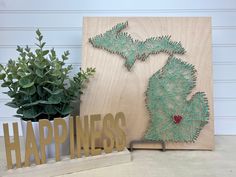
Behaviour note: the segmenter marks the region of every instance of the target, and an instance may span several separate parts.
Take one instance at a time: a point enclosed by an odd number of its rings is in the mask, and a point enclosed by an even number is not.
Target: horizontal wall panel
[[[14,117],[12,116],[16,114],[16,109],[10,107],[6,105],[5,104],[11,100],[0,100],[0,114],[1,112],[0,117],[1,120],[1,117]]]
[[[233,116],[236,118],[236,114],[235,110],[236,108],[236,100],[218,99],[220,100],[214,99],[214,116],[224,117]]]
[[[236,42],[235,43],[236,39],[236,29],[224,29],[222,30],[215,30],[211,31],[213,32],[212,40],[213,44],[235,44]]]
[[[236,52],[236,45],[230,46],[226,46],[223,45],[219,46],[214,46],[212,47],[213,51],[213,61],[216,62],[222,62],[220,63],[229,62],[235,62],[236,64],[235,50]]]
[[[185,16],[183,17],[189,16],[193,16],[197,17],[202,16],[212,17],[212,21],[213,29],[217,29],[228,28],[233,29],[236,25],[236,21],[233,19],[236,19],[236,9],[235,12],[186,12],[184,11],[176,13],[171,12],[167,13],[161,13],[157,11],[149,11],[141,12],[143,11],[117,12],[116,11],[110,12],[103,12],[105,11],[90,13],[92,12],[74,13],[59,13],[61,12],[53,13],[35,13],[31,14],[23,13],[18,14],[16,13],[9,13],[5,14],[0,12],[0,18],[1,20],[0,25],[1,29],[3,27],[7,28],[8,27],[13,27],[8,30],[33,30],[36,28],[42,28],[42,30],[52,30],[56,28],[62,28],[60,30],[76,30],[82,27],[83,16],[165,16],[178,17]]]
[[[82,31],[70,31],[72,32],[64,31],[46,31],[42,33],[44,37],[44,41],[45,41],[50,45],[76,45],[81,44],[82,38]],[[33,31],[1,31],[0,34],[0,45],[32,45],[36,42],[35,37],[35,32]]]
[[[214,97],[217,98],[235,98],[236,100],[236,80],[233,82],[218,82],[214,83],[214,88],[213,93],[214,91]],[[235,104],[235,108],[236,110],[236,106]]]
[[[236,123],[236,116],[232,118],[217,119],[216,118],[214,122],[215,124],[215,134],[218,135],[235,135],[236,133],[236,127],[235,129]]]
[[[78,45],[82,43],[82,32],[83,31],[80,30],[76,31],[45,31],[42,33],[45,37],[45,41],[50,45]],[[25,44],[31,45],[35,43],[35,32],[33,31],[1,31],[0,36],[0,45],[17,45],[15,44],[22,45],[27,45]],[[220,45],[229,44],[235,44],[236,38],[236,30],[214,30],[213,33],[213,45],[216,44],[222,44]]]
[[[213,70],[213,78],[215,81],[230,80],[236,80],[236,64],[233,64],[229,65],[214,65]]]
[[[108,0],[98,0],[100,1],[92,0],[85,0],[87,1],[79,0],[67,0],[66,2],[62,0],[52,0],[48,1],[44,0],[38,1],[37,2],[30,0],[23,0],[19,1],[9,0],[0,0],[0,10],[68,10],[72,11],[73,10],[81,10],[85,11],[100,10],[106,11],[104,10],[113,11],[122,9],[124,10],[131,9],[129,10],[143,9],[150,10],[155,9],[164,10],[171,9],[180,11],[186,9],[184,10],[189,10],[194,11],[194,9],[199,10],[210,9],[214,10],[219,9],[230,9],[235,8],[231,6],[236,2],[233,0],[229,0],[225,1],[219,0],[215,0],[214,2],[202,0],[194,1],[196,0],[180,0],[176,1],[170,0],[166,0],[162,2],[158,2],[158,4],[156,0],[148,0],[144,1],[130,0],[129,1],[125,0],[113,1],[112,3]]]

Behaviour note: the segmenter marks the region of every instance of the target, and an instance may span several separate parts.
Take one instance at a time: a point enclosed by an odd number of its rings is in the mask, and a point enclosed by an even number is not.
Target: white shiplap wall
[[[70,50],[71,54],[69,63],[73,64],[76,70],[79,68],[81,59],[82,20],[83,16],[212,16],[213,42],[214,85],[215,132],[219,135],[236,135],[236,60],[235,56],[236,46],[236,1],[234,0],[178,0],[166,0],[162,1],[152,0],[118,0],[114,1],[110,0],[42,0],[39,1],[33,0],[0,0],[0,63],[5,64],[9,58],[13,58],[17,56],[15,49],[17,45],[33,45],[35,41],[34,38],[36,29],[40,28],[47,42],[49,48],[54,47],[60,53],[65,50]],[[4,105],[9,99],[6,95],[0,94],[0,135],[2,135],[2,123],[17,121],[12,116],[16,111]],[[4,90],[0,89],[1,93]]]

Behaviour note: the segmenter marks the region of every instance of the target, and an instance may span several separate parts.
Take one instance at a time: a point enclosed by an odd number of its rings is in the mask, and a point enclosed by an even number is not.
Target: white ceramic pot
[[[67,115],[69,116],[62,118],[66,121],[68,133],[67,133],[68,135],[66,141],[62,144],[60,146],[60,154],[61,156],[65,155],[69,155],[69,149],[70,145],[69,138],[69,119],[70,115]],[[54,158],[55,156],[55,144],[54,139],[53,137],[52,143],[48,145],[46,145],[45,150],[46,154],[46,158]],[[39,153],[40,152],[39,129],[39,122],[32,122],[33,129],[35,136],[36,141],[38,149]],[[21,123],[24,140],[26,140],[27,126],[27,121],[21,120]],[[48,134],[48,132],[46,128],[45,127],[44,132],[45,138]],[[62,132],[62,128],[63,127],[59,126],[59,136]],[[50,121],[53,129],[53,126],[54,120]],[[32,157],[31,160],[33,159]],[[54,134],[53,135],[54,137]]]

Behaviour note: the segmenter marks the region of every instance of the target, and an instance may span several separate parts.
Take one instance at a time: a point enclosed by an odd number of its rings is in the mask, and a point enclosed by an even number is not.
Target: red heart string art
[[[173,120],[175,124],[179,124],[181,121],[183,117],[179,115],[174,115],[173,118]]]

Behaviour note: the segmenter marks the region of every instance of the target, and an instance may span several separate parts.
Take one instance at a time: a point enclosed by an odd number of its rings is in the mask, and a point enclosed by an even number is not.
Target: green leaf
[[[45,96],[47,92],[45,92],[43,88],[41,86],[37,86],[37,92],[40,97],[44,97]]]
[[[46,87],[43,87],[43,89],[50,93],[51,95],[52,93],[52,91]]]
[[[53,115],[57,113],[57,109],[56,111],[55,106],[51,105],[46,105],[44,108],[44,112],[48,114]]]
[[[26,90],[28,93],[28,95],[32,95],[36,93],[36,88],[33,84],[33,86],[26,89]]]
[[[13,75],[12,74],[8,74],[7,78],[9,79],[7,80],[12,80],[13,79]]]
[[[48,99],[49,103],[52,104],[58,104],[62,101],[61,100],[60,96],[55,95],[51,95]]]
[[[3,93],[8,95],[8,96],[12,98],[13,97],[15,96],[16,92],[9,90],[11,91],[6,92],[3,92]]]
[[[70,97],[66,94],[61,94],[60,98],[61,96],[61,103],[70,103],[72,101],[71,97]]]
[[[10,81],[7,81],[3,83],[0,85],[3,87],[8,87],[12,84],[11,83]]]
[[[39,36],[38,40],[41,41],[43,38],[43,36]]]
[[[18,45],[17,44],[17,49],[16,50],[20,53],[22,53],[23,52],[23,48]]]
[[[6,105],[13,108],[18,108],[18,107],[15,102],[9,102],[4,105]]]
[[[52,76],[58,77],[62,75],[60,74],[62,74],[60,70],[55,70],[52,74]]]
[[[64,108],[60,109],[61,108],[55,107],[55,108],[59,113],[63,115],[67,115],[71,113],[73,110],[70,106],[71,105],[64,105]]]
[[[28,45],[26,45],[25,51],[29,53],[30,51],[30,49]]]
[[[43,69],[47,67],[48,66],[46,62],[39,62],[37,61],[34,63],[36,67],[37,66],[39,69]]]
[[[26,94],[24,95],[29,95],[30,96],[36,93],[36,88],[33,84],[33,86],[28,88],[18,90],[20,91],[19,92]]]
[[[33,107],[31,108],[23,109],[23,117],[26,118],[31,118],[32,119],[40,115],[41,114],[42,114],[44,113],[40,111]]]
[[[4,74],[0,74],[0,80],[1,80],[5,79],[6,75],[7,74],[2,73]]]
[[[41,33],[39,29],[37,29],[36,32],[37,36],[41,36]]]
[[[43,48],[45,46],[46,42],[44,42],[41,44],[41,48]]]
[[[17,75],[21,77],[25,77],[26,75],[26,73],[22,70],[18,70],[17,73]]]
[[[48,54],[49,52],[49,50],[46,50],[42,52],[43,57],[44,56]]]
[[[23,117],[22,115],[14,115],[14,117],[20,118],[24,118]]]
[[[56,86],[60,86],[62,84],[61,80],[50,81],[46,80],[48,81],[44,81],[39,84],[40,85],[50,84]]]
[[[0,64],[0,71],[4,70],[4,68],[2,64]]]
[[[20,108],[18,109],[17,109],[16,113],[19,114],[23,114],[23,110],[24,109]]]
[[[50,104],[50,102],[45,100],[38,100],[36,101],[31,103],[23,104],[22,106],[23,108],[28,107],[29,107],[42,104]]]
[[[37,76],[40,76],[38,77],[43,78],[44,77],[43,70],[39,69],[36,69],[36,72],[35,72]]]
[[[55,95],[59,94],[63,92],[63,89],[59,89],[52,91],[49,89],[45,87],[42,88],[44,89],[48,92],[53,95]]]
[[[30,79],[28,77],[24,77],[20,79],[19,82],[20,86],[24,87],[22,88],[27,88],[33,86],[34,84],[34,82]]]
[[[17,80],[15,83],[14,81],[11,85],[11,88],[16,91],[17,89],[18,91],[19,83],[18,85],[19,82]]]

